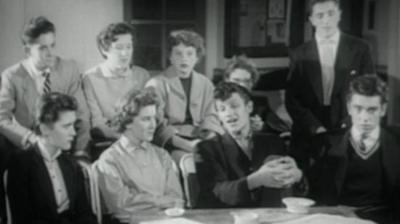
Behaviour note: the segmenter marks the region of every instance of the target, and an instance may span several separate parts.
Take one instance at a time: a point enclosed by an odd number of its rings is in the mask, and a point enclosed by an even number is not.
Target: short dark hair
[[[60,113],[67,111],[77,111],[78,105],[76,99],[72,96],[67,95],[62,93],[54,92],[50,92],[52,93],[45,94],[39,98],[37,105],[36,116],[36,133],[40,134],[39,125],[42,124],[51,125],[59,120]]]
[[[171,52],[173,47],[174,47],[180,44],[185,44],[183,45],[187,46],[195,47],[198,58],[201,58],[205,53],[204,39],[197,33],[193,31],[189,30],[175,30],[170,32],[168,39],[168,51]]]
[[[29,22],[25,25],[21,38],[23,45],[25,45],[34,43],[39,36],[50,32],[55,33],[55,27],[53,23],[49,21],[46,17],[42,16],[38,16],[40,17],[35,17],[29,20]]]
[[[387,86],[385,82],[375,74],[368,74],[360,76],[359,76],[355,78],[350,82],[349,87],[347,94],[347,102],[350,102],[352,96],[355,94],[372,97],[375,96],[380,96],[382,104],[387,102]]]
[[[141,90],[133,89],[126,94],[125,96],[120,99],[116,105],[116,116],[108,122],[109,125],[116,128],[119,133],[121,133],[125,131],[128,124],[132,123],[133,119],[138,115],[141,109],[147,106],[154,105],[158,107],[159,102],[157,96],[153,87],[148,87]]]
[[[229,61],[224,71],[224,78],[225,80],[229,79],[230,76],[233,71],[237,69],[242,69],[250,73],[251,75],[252,81],[254,85],[257,82],[259,77],[259,73],[255,64],[245,55],[240,55],[238,56],[234,55]]]
[[[214,91],[214,99],[217,100],[225,101],[231,97],[233,93],[238,93],[241,98],[247,103],[252,100],[251,99],[251,94],[249,90],[244,87],[232,82],[224,82],[226,81],[219,83],[216,87]]]
[[[112,23],[110,24],[106,27],[98,34],[96,39],[97,43],[97,46],[103,58],[107,58],[106,57],[101,50],[108,51],[111,44],[117,40],[116,37],[117,35],[130,34],[132,38],[132,42],[136,41],[135,40],[134,31],[134,27],[127,23],[123,22],[118,22],[120,23]]]
[[[313,11],[313,8],[316,4],[328,2],[332,2],[336,4],[340,10],[340,1],[338,0],[311,0],[308,2],[307,9],[308,16],[311,16]]]

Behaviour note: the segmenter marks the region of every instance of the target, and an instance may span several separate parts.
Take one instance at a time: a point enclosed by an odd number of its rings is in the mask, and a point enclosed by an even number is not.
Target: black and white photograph
[[[400,0],[0,0],[0,224],[328,224],[400,224]]]

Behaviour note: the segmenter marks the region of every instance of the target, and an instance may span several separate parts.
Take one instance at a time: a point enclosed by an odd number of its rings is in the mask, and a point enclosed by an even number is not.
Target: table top
[[[260,223],[275,223],[287,221],[303,217],[307,214],[295,214],[287,212],[285,208],[267,208],[245,209],[234,209],[187,209],[181,217],[185,218],[206,224],[230,224],[234,223],[233,217],[231,214],[232,212],[249,211],[253,212],[258,214]],[[337,206],[333,207],[311,207],[309,214],[323,213],[325,214],[340,215],[348,217],[357,217],[354,213],[354,209],[350,207],[344,206]],[[137,224],[141,222],[146,221],[169,219],[172,218],[165,215],[164,211],[159,211],[155,212],[143,212],[132,215],[130,222],[132,224]]]

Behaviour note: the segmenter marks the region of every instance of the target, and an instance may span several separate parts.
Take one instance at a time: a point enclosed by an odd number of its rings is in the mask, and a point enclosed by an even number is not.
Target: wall
[[[207,0],[206,5],[206,29],[205,33],[206,51],[206,55],[205,59],[206,65],[206,70],[205,74],[211,77],[215,68],[221,67],[220,65],[224,63],[223,58],[224,50],[223,46],[224,26],[224,8],[225,0]]]
[[[20,36],[23,26],[32,16],[43,15],[47,17],[56,25],[57,31],[57,47],[56,52],[62,57],[74,59],[79,63],[81,70],[85,70],[98,63],[102,60],[97,50],[95,42],[95,37],[100,30],[108,23],[113,22],[122,21],[123,17],[123,0],[16,0],[0,0],[0,37],[0,71],[1,71],[20,60],[24,55],[20,40]],[[224,67],[227,60],[224,57],[224,8],[225,0],[207,0],[206,9],[206,48],[207,52],[206,63],[206,74],[212,74],[213,69],[219,67]],[[288,58],[257,58],[253,60],[260,67],[280,67],[288,65]]]
[[[224,5],[226,0],[207,0],[206,13],[206,50],[207,54],[206,59],[206,74],[212,74],[213,69],[217,68],[221,68],[225,67],[226,63],[229,59],[224,57],[224,40],[230,37],[225,37],[224,33],[225,21],[225,14]],[[252,59],[258,67],[263,68],[283,67],[288,66],[289,62],[288,57],[279,57],[277,58],[254,58]]]
[[[388,44],[389,48],[387,50],[388,56],[387,54],[388,61],[387,63],[389,79],[389,92],[388,115],[388,120],[390,125],[395,125],[400,126],[400,67],[399,61],[400,55],[400,1],[396,0],[388,0],[388,21],[387,19],[388,27],[387,33],[388,39]]]
[[[0,0],[0,57],[0,71],[2,71],[8,66],[14,63],[22,57],[22,48],[18,36],[20,32],[22,24],[24,23],[24,0]]]
[[[109,23],[122,21],[123,17],[123,8],[122,0],[21,0],[0,0],[0,38],[0,71],[20,60],[24,55],[20,40],[20,36],[23,26],[31,17],[41,15],[45,16],[56,25],[57,32],[56,53],[65,58],[71,58],[77,61],[82,71],[87,69],[103,60],[97,50],[95,38],[101,29]]]
[[[368,28],[367,24],[369,16],[368,11],[368,2],[372,0],[365,0],[364,7],[364,15],[363,36],[371,45],[372,53],[374,60],[377,65],[386,67],[388,64],[388,57],[389,51],[388,47],[389,19],[389,6],[390,0],[373,0],[376,2],[375,15],[375,21],[373,30],[369,29]]]

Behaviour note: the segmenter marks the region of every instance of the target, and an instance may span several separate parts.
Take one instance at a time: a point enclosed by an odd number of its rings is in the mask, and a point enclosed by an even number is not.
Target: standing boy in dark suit
[[[376,75],[366,75],[355,78],[350,84],[350,88],[347,97],[347,107],[352,123],[349,130],[342,130],[322,135],[317,144],[313,147],[321,157],[316,159],[316,163],[312,168],[309,177],[311,194],[320,204],[333,205],[341,204],[360,208],[355,212],[361,217],[375,220],[379,223],[400,223],[398,219],[400,200],[400,133],[398,129],[381,127],[381,118],[385,115],[387,102],[386,86]]]
[[[291,61],[290,72],[286,94],[286,105],[289,113],[293,120],[292,136],[293,155],[303,164],[307,164],[307,152],[304,151],[311,137],[316,134],[343,127],[345,126],[345,119],[347,115],[345,101],[345,94],[350,78],[362,74],[374,72],[374,65],[370,53],[369,47],[364,41],[341,32],[338,26],[340,20],[341,14],[338,0],[311,0],[309,6],[309,19],[315,29],[315,38],[294,50],[291,55]]]
[[[50,93],[41,97],[38,107],[36,119],[38,124],[36,132],[38,139],[36,143],[26,150],[20,151],[13,155],[8,170],[8,182],[7,186],[11,212],[12,222],[16,224],[35,223],[39,223],[88,224],[97,223],[93,214],[85,191],[82,171],[74,159],[65,152],[71,150],[71,145],[76,134],[74,126],[77,119],[76,117],[77,103],[73,97],[58,93]]]
[[[280,189],[290,186],[299,181],[303,173],[298,169],[294,160],[289,157],[285,156],[284,144],[279,137],[271,134],[252,133],[250,126],[250,114],[253,108],[250,92],[245,88],[234,83],[224,82],[217,86],[214,92],[214,97],[217,113],[225,129],[225,133],[204,141],[198,145],[198,160],[196,164],[197,176],[199,181],[200,191],[198,206],[203,207],[254,207],[280,205]]]

